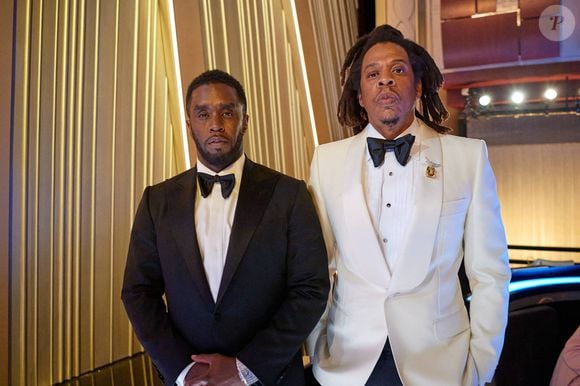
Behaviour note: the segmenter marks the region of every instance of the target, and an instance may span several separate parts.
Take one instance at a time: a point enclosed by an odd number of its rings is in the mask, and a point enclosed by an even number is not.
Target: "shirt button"
[[[393,172],[389,172],[388,175],[391,176],[393,175]]]
[[[387,203],[386,206],[388,208],[392,207],[391,206],[391,203]]]
[[[383,243],[387,243],[388,240],[385,238],[382,239]]]

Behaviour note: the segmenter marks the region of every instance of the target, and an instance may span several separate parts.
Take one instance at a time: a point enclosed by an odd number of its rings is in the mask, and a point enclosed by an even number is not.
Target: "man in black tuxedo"
[[[304,385],[301,345],[324,311],[329,289],[326,252],[318,218],[304,182],[279,173],[249,160],[243,153],[243,137],[247,129],[246,97],[240,82],[225,72],[213,70],[202,74],[192,81],[187,92],[187,125],[197,146],[197,163],[195,167],[162,183],[146,188],[134,219],[122,291],[122,300],[137,336],[158,369],[166,385],[234,385],[263,384]]]

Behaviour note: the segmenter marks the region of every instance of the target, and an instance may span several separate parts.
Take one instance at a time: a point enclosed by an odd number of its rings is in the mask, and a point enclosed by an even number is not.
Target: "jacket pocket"
[[[453,313],[445,316],[435,321],[435,331],[436,335],[439,340],[446,340],[451,338],[465,331],[469,328],[469,320],[466,311],[461,309]]]

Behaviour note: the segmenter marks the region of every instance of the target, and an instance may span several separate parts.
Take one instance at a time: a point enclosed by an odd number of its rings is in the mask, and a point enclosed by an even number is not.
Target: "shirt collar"
[[[419,124],[415,116],[410,126],[397,136],[395,139],[403,136],[408,134],[412,134],[416,137],[419,135]],[[365,129],[365,137],[385,139],[385,137],[369,122]],[[420,138],[416,138],[416,141],[419,139]]]
[[[245,154],[242,154],[237,160],[223,169],[217,173],[208,167],[197,157],[197,172],[205,173],[211,175],[220,175],[235,174],[235,180],[234,191],[239,191],[239,187],[241,182],[243,171],[244,166],[246,158]]]

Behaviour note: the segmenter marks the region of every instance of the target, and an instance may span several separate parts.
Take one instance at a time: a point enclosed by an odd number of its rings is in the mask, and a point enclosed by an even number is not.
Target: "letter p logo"
[[[564,19],[564,17],[562,16],[556,15],[554,16],[550,16],[550,19],[553,20],[552,30],[554,31],[555,30],[559,27],[559,25],[563,23]]]
[[[575,19],[574,15],[570,9],[564,6],[558,5],[551,5],[546,8],[539,17],[539,28],[544,37],[552,41],[562,41],[571,36],[574,31],[575,25]]]

